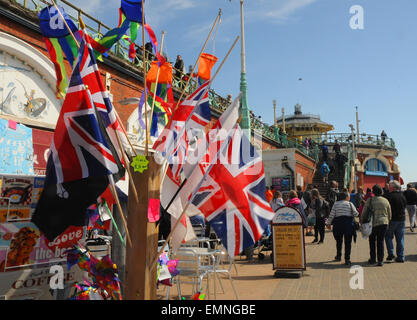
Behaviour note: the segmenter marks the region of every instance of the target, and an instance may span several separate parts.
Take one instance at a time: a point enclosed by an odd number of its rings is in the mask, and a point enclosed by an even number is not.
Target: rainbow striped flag
[[[71,66],[73,65],[78,53],[77,45],[70,32],[66,27],[59,14],[54,6],[45,7],[39,14],[40,24],[41,31],[51,60],[54,65],[57,77],[56,94],[59,99],[64,97],[68,83],[68,78],[65,70],[64,61],[64,53]],[[78,30],[78,28],[65,12],[63,8],[59,8],[59,9],[71,31],[74,35]]]
[[[68,84],[68,77],[65,70],[64,59],[64,55],[73,68],[74,62],[78,54],[78,49],[76,41],[80,43],[83,37],[83,31],[79,29],[65,12],[62,7],[57,7],[62,15],[70,30],[66,26],[55,6],[50,5],[41,10],[39,14],[40,24],[40,28],[51,60],[54,65],[57,77],[56,94],[58,99],[64,98]],[[95,58],[100,59],[103,54],[107,51],[118,41],[123,37],[129,27],[129,21],[127,21],[106,33],[101,39],[95,40],[86,34],[94,51]],[[75,38],[71,35],[71,31]]]

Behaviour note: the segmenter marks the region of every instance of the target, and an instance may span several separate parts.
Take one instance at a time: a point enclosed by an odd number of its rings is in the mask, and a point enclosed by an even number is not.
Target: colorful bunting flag
[[[152,61],[151,67],[147,75],[146,82],[148,93],[148,105],[151,106],[154,104],[154,111],[151,126],[151,136],[158,136],[157,125],[160,117],[164,117],[164,124],[168,123],[168,119],[171,115],[174,101],[172,87],[172,65],[168,62],[166,62],[160,66],[157,61]],[[155,102],[153,101],[155,93]],[[159,77],[158,74],[158,67],[159,69]]]
[[[68,84],[68,77],[65,70],[64,59],[64,54],[72,68],[74,65],[74,61],[78,54],[77,42],[80,43],[83,37],[83,31],[79,29],[65,12],[62,6],[58,8],[70,30],[66,26],[55,6],[50,5],[41,10],[39,14],[40,24],[41,31],[51,60],[55,67],[57,79],[57,98],[61,99],[65,97],[66,91]],[[126,21],[117,27],[107,32],[104,36],[97,40],[95,40],[86,34],[86,36],[94,51],[95,58],[101,60],[101,56],[110,49],[118,41],[123,37],[129,27],[129,21]]]
[[[140,24],[142,24],[142,0],[121,0],[121,4],[119,12],[119,25],[123,23],[126,20],[128,20],[130,24],[130,36],[133,43],[136,39],[138,30]]]
[[[59,14],[54,6],[50,6],[45,8],[39,13],[40,27],[49,55],[56,71],[57,79],[57,98],[63,98],[65,95],[66,89],[68,85],[68,80],[64,64],[64,54],[72,67],[78,52],[77,45],[70,32],[65,25]],[[65,12],[63,8],[59,7],[59,9],[71,31],[74,35],[78,31],[77,27]]]

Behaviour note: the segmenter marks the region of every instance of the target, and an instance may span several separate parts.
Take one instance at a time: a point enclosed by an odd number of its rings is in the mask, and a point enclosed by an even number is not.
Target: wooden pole
[[[146,133],[145,140],[145,155],[148,156],[148,147],[149,149],[148,143],[149,139],[148,132],[148,124],[147,103],[147,96],[146,81],[147,75],[146,64],[145,37],[144,22],[145,24],[144,17],[144,0],[142,0],[142,43],[143,49],[142,47],[143,59],[143,68],[144,80],[144,84],[145,104],[144,102],[145,108],[145,129]]]
[[[149,135],[150,137],[151,125],[152,127],[153,114],[155,103],[157,88],[159,78],[160,68],[158,64],[158,66],[155,90],[153,97],[151,112],[150,117]],[[165,35],[165,31],[163,31],[162,34],[161,39],[161,43],[160,54],[162,54],[163,48],[164,39]]]
[[[129,197],[128,202],[128,222],[132,235],[133,246],[126,249],[125,296],[127,300],[156,300],[157,271],[156,266],[152,266],[151,263],[155,254],[158,250],[158,226],[154,223],[148,222],[148,205],[150,199],[159,199],[160,195],[160,179],[161,167],[152,156],[147,156],[148,163],[148,169],[142,173],[135,172],[130,168],[136,186],[146,191],[139,194],[139,205],[136,204],[134,200]]]
[[[220,18],[221,14],[221,10],[220,8],[218,15],[217,15],[212,27],[202,48],[191,72],[190,77],[189,76],[186,84],[183,89],[179,99],[173,111],[172,116],[178,107],[184,94],[187,87],[191,79],[197,65],[199,61],[200,57],[203,52],[205,48],[217,23]]]
[[[120,201],[118,197],[117,192],[114,185],[113,177],[111,176],[109,176],[110,183],[109,186],[113,196],[116,201],[117,206],[120,212],[121,218],[122,216],[122,221],[125,229],[128,242],[130,247],[132,247],[132,242],[128,228],[128,225],[122,209],[121,206]]]

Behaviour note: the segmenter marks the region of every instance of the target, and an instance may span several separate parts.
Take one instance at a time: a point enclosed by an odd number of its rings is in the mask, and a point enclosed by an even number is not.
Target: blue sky
[[[417,149],[415,145],[417,113],[417,21],[415,17],[417,2],[412,0],[388,1],[384,0],[245,0],[245,14],[246,56],[249,105],[256,115],[261,115],[263,120],[272,124],[273,120],[272,100],[277,99],[278,110],[284,107],[287,114],[293,113],[296,102],[302,104],[303,113],[319,114],[322,120],[333,124],[336,132],[349,132],[349,123],[355,123],[355,106],[359,106],[360,131],[369,134],[380,134],[383,128],[396,143],[399,154],[398,161],[404,182],[417,181]],[[205,52],[214,53],[221,61],[240,31],[240,5],[238,0],[147,0],[145,7],[146,18],[160,41],[162,29],[166,31],[164,50],[174,62],[177,54],[181,54],[186,66],[194,64],[217,13],[222,7],[222,20],[217,30],[215,42],[210,39]],[[216,80],[213,86],[218,93],[224,96],[230,93],[235,96],[239,93],[240,70],[240,43],[238,43]],[[90,0],[86,6],[85,0],[75,0],[82,9],[112,26],[117,24],[119,1]],[[364,30],[351,30],[349,23],[352,16],[349,9],[354,5],[362,5],[364,12]]]

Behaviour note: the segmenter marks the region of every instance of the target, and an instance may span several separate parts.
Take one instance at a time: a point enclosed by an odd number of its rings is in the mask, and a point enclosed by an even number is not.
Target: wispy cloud
[[[266,19],[267,22],[274,23],[285,23],[290,19],[300,10],[318,1],[319,0],[261,0],[254,2],[249,5],[248,6],[247,14],[246,15],[249,20],[253,20]]]

